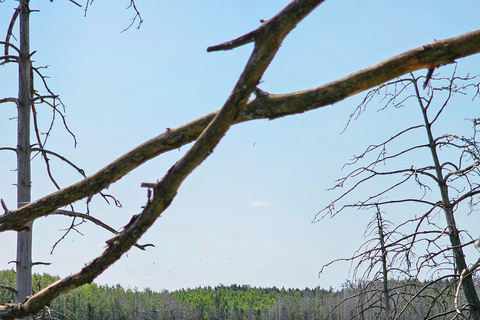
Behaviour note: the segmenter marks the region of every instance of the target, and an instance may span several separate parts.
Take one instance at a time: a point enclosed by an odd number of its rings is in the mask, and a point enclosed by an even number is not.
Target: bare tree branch
[[[73,3],[79,7],[82,7],[82,5],[77,2],[73,0],[67,0]]]
[[[16,293],[16,292],[15,288],[8,286],[0,285],[0,288],[7,290],[11,292]]]
[[[249,101],[244,110],[238,114],[235,124],[256,119],[275,119],[283,116],[301,113],[335,103],[362,91],[409,72],[438,64],[448,64],[457,59],[480,52],[480,29],[455,37],[434,42],[408,51],[345,77],[316,88],[287,94],[272,94]],[[168,130],[137,147],[119,158],[88,178],[34,202],[18,210],[12,210],[12,214],[0,216],[0,231],[9,230],[78,200],[86,197],[91,193],[97,193],[110,185],[141,164],[167,151],[176,149],[195,140],[219,111],[215,111],[182,126]]]
[[[116,235],[120,233],[119,232],[107,224],[100,220],[95,218],[92,216],[87,214],[66,210],[58,209],[60,210],[56,210],[52,213],[50,214],[57,215],[62,215],[79,218],[90,221],[99,226],[111,232]],[[142,250],[145,250],[145,248],[151,246],[155,246],[152,244],[148,244],[140,245],[136,243],[133,245]]]
[[[4,56],[9,56],[8,49],[10,47],[14,49],[19,55],[20,51],[18,47],[9,42],[4,41],[0,41],[0,44],[3,45],[4,45],[5,49]]]
[[[77,142],[76,137],[70,129],[66,122],[66,118],[64,114],[66,107],[58,95],[55,95],[48,85],[47,80],[47,76],[43,75],[40,69],[45,69],[49,66],[39,67],[33,67],[32,65],[32,69],[37,75],[41,80],[44,88],[48,93],[50,95],[41,95],[34,91],[35,97],[32,97],[32,111],[34,118],[34,124],[38,143],[41,148],[43,148],[49,136],[54,124],[56,114],[59,114],[62,120],[65,129],[70,135],[74,141],[74,145],[76,148]],[[43,143],[40,141],[39,132],[36,116],[35,102],[40,99],[40,103],[44,103],[48,105],[52,108],[52,118],[49,129],[46,131],[45,136]],[[57,108],[60,106],[63,108],[63,112]]]
[[[230,50],[244,45],[255,41],[255,37],[259,35],[262,31],[262,30],[266,28],[268,21],[264,21],[261,26],[254,30],[248,33],[230,41],[208,47],[206,52],[211,52],[225,50]]]
[[[13,97],[6,97],[8,98],[4,98],[0,99],[0,104],[10,102],[17,104],[18,104],[18,99]]]
[[[47,154],[49,154],[65,162],[70,166],[74,168],[74,169],[78,171],[78,173],[84,177],[86,177],[85,172],[85,171],[76,165],[71,161],[65,157],[53,151],[47,149],[41,148],[32,147],[31,150],[34,152],[43,152]]]
[[[124,32],[131,28],[131,27],[137,20],[137,18],[139,22],[138,23],[136,29],[140,29],[141,25],[143,24],[143,20],[141,15],[138,9],[134,0],[130,0],[130,3],[127,9],[132,8],[133,8],[134,12],[135,12],[134,16],[131,20],[131,22],[129,26],[128,26],[122,31],[120,32]]]
[[[8,27],[6,36],[5,41],[6,42],[1,42],[5,45],[4,50],[4,55],[8,57],[9,55],[9,47],[15,48],[14,49],[18,52],[16,53],[20,54],[20,50],[15,46],[10,43],[10,39],[13,35],[13,28],[18,17],[20,12],[17,8],[14,12],[14,13],[10,21],[9,27]],[[5,61],[8,62],[8,59]]]

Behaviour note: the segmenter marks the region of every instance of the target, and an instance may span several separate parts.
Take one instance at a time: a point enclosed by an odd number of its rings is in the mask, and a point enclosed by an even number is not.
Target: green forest
[[[383,310],[382,295],[383,283],[353,283],[348,281],[339,289],[307,288],[303,289],[281,288],[258,288],[247,285],[236,285],[209,287],[156,292],[148,288],[142,290],[125,288],[118,284],[114,286],[91,284],[85,285],[57,298],[37,316],[42,319],[93,319],[97,320],[162,319],[245,319],[268,320],[347,319],[382,319]],[[431,283],[414,280],[394,281],[389,282],[391,297],[394,307],[393,313],[400,319],[451,319],[454,309],[455,279],[443,279]],[[13,302],[16,276],[14,270],[2,270],[0,274],[0,303]],[[61,278],[47,274],[35,274],[33,278],[34,290],[38,291]],[[476,279],[477,288],[480,282]]]

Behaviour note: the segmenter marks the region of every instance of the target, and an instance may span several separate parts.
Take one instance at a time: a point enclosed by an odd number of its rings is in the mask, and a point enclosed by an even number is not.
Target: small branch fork
[[[256,37],[257,37],[262,33],[265,28],[265,26],[269,21],[262,21],[262,25],[256,29],[235,39],[219,44],[207,47],[207,52],[212,52],[226,50],[230,50],[250,43],[254,42]]]
[[[95,218],[90,215],[82,213],[74,212],[67,210],[62,210],[60,209],[53,212],[52,214],[57,215],[63,215],[90,221],[99,226],[107,230],[116,235],[120,233],[110,226],[100,220]],[[146,247],[156,247],[152,244],[146,244],[142,245],[135,243],[134,246],[144,251]],[[75,220],[74,218],[71,226],[67,230],[67,234],[69,230],[74,230],[81,234],[80,232],[75,229],[76,225],[74,224]],[[52,253],[56,246],[66,235],[66,234],[55,243],[52,249]]]
[[[138,23],[136,29],[140,29],[141,25],[143,24],[143,20],[141,15],[138,9],[134,0],[130,0],[130,3],[127,9],[132,8],[134,11],[134,17],[131,19],[131,23],[121,32],[124,32],[131,28],[135,23],[138,19]]]
[[[134,17],[131,19],[131,23],[123,30],[120,32],[124,32],[128,30],[138,21],[136,28],[136,29],[140,29],[140,28],[143,23],[144,22],[140,12],[137,7],[136,4],[135,0],[128,0],[130,1],[128,7],[127,5],[127,9],[133,9],[134,13]],[[86,0],[85,4],[84,15],[85,17],[90,6],[93,2],[93,0]],[[77,6],[82,7],[81,5],[74,1],[70,0],[68,0],[76,4]]]

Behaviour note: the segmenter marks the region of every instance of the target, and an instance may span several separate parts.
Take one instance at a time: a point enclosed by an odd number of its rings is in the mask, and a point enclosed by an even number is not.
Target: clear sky
[[[97,282],[158,290],[224,284],[249,284],[253,286],[320,287],[339,286],[348,276],[349,264],[334,266],[318,277],[321,266],[333,259],[350,256],[364,240],[361,236],[373,213],[369,211],[351,211],[312,225],[315,214],[332,200],[335,194],[325,190],[346,172],[341,165],[368,145],[386,139],[412,117],[411,111],[393,110],[378,113],[374,106],[345,133],[341,134],[350,114],[362,98],[362,94],[332,106],[273,121],[262,120],[233,126],[212,155],[183,183],[173,204],[139,242],[156,244],[144,252],[135,248],[98,278]],[[130,22],[134,11],[125,9],[130,1],[94,1],[87,14],[67,0],[32,1],[31,7],[41,11],[32,14],[31,43],[36,66],[48,65],[49,85],[67,104],[67,122],[79,141],[76,149],[59,121],[47,147],[61,153],[91,174],[145,140],[221,107],[241,72],[252,49],[252,45],[225,52],[206,53],[207,46],[232,39],[257,27],[260,19],[269,18],[289,2],[268,0],[156,1],[138,0],[137,5],[145,22],[140,28],[120,33]],[[471,0],[453,5],[451,1],[362,1],[328,0],[295,28],[286,40],[264,76],[261,88],[273,93],[285,93],[321,85],[417,46],[477,29],[480,18],[480,2]],[[77,228],[83,235],[73,232],[50,254],[52,246],[71,222],[65,217],[48,217],[36,220],[34,227],[34,261],[53,262],[49,267],[36,266],[34,271],[64,276],[77,271],[86,263],[102,252],[110,233],[88,223]],[[147,200],[146,191],[139,184],[159,180],[189,147],[162,155],[129,174],[107,190],[122,202],[123,208],[106,205],[100,198],[93,201],[91,213],[118,229],[125,225]],[[15,205],[15,159],[13,153],[3,152],[0,156],[0,196],[12,209]],[[0,146],[15,146],[15,106],[3,103],[0,107]],[[34,159],[33,199],[55,191],[39,159]],[[13,268],[8,262],[15,259],[15,232],[0,233],[1,246],[0,269]],[[16,75],[14,66],[0,68],[0,97],[16,96]],[[82,178],[61,162],[52,160],[55,175],[63,187]],[[3,38],[17,1],[7,0],[0,3],[0,38]],[[480,55],[459,60],[459,73],[479,74]],[[476,114],[471,99],[466,108],[450,117],[460,121]],[[39,111],[44,129],[50,119],[50,111],[45,107]],[[460,228],[478,225],[478,213]],[[411,216],[422,213],[423,208],[410,208]],[[75,209],[85,210],[81,202]]]

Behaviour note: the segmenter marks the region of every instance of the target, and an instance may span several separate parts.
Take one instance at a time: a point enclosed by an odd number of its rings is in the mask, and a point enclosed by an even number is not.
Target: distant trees
[[[480,319],[480,304],[473,277],[480,264],[473,259],[469,266],[465,250],[466,246],[472,248],[478,234],[474,237],[465,229],[460,229],[457,222],[459,215],[466,217],[478,209],[478,196],[480,192],[480,150],[478,136],[480,119],[465,117],[465,127],[448,125],[452,120],[446,115],[449,108],[458,107],[455,113],[459,113],[457,96],[470,95],[474,101],[480,93],[480,82],[473,76],[457,76],[455,67],[450,78],[432,78],[427,90],[421,89],[425,77],[412,75],[386,83],[368,92],[363,102],[351,117],[359,116],[367,107],[371,108],[376,99],[380,99],[380,109],[408,109],[414,124],[407,124],[396,133],[381,142],[372,143],[346,166],[355,168],[338,181],[333,189],[347,189],[321,211],[318,216],[336,215],[348,208],[375,210],[375,215],[365,234],[371,237],[349,260],[355,263],[354,277],[365,283],[360,295],[363,300],[357,313],[362,313],[371,308],[384,311],[386,318],[398,317],[415,305],[415,299],[428,297],[432,304],[427,316],[432,317],[451,314],[467,314],[470,319]],[[386,220],[380,211],[380,207],[395,211],[396,224]],[[368,195],[361,198],[355,197],[354,192],[367,187]],[[381,297],[371,298],[375,292],[382,292],[385,298],[383,304]],[[406,279],[399,288],[391,279]],[[427,283],[419,283],[418,278],[431,277]],[[401,300],[406,300],[409,304],[400,309]],[[440,213],[444,215],[444,221],[437,221]],[[376,285],[383,282],[382,288]]]
[[[362,283],[346,282],[339,290],[312,289],[258,288],[245,285],[235,285],[184,289],[170,292],[166,291],[155,292],[147,288],[141,291],[136,289],[126,289],[120,286],[105,286],[94,284],[85,285],[55,299],[43,312],[44,318],[64,320],[72,319],[81,320],[135,320],[140,319],[163,320],[183,319],[202,320],[303,320],[307,319],[340,320],[352,318],[357,319],[372,320],[383,319],[379,309],[367,308],[359,314],[358,299],[347,298],[354,296],[360,297],[364,293],[363,300],[373,302],[377,297],[373,292],[366,293]],[[432,314],[440,314],[439,310],[444,310],[447,304],[449,308],[453,308],[453,301],[434,300],[434,293],[449,285],[443,281],[433,283],[428,290],[420,293],[417,289],[428,284],[420,282],[413,286],[409,280],[399,281],[392,280],[388,282],[390,287],[404,288],[403,296],[419,295],[413,302],[406,299],[397,299],[396,308],[408,308],[401,314],[397,314],[396,319],[404,320],[433,318]],[[0,271],[0,285],[10,282],[15,283],[15,273],[10,270]],[[41,275],[35,274],[35,279],[45,286],[59,278],[45,274]],[[5,299],[13,299],[13,294],[0,286],[0,298]],[[451,319],[451,315],[436,318]],[[382,285],[379,281],[376,285],[379,289]],[[9,300],[0,300],[3,303]]]
[[[143,184],[147,189],[148,201],[141,212],[132,215],[120,232],[107,241],[107,247],[103,253],[77,272],[56,282],[25,300],[19,297],[16,303],[0,305],[0,318],[9,319],[31,315],[42,311],[53,299],[82,285],[90,283],[134,245],[142,249],[147,246],[136,244],[139,239],[168,207],[175,197],[179,187],[192,171],[210,155],[232,124],[258,119],[273,119],[314,109],[329,105],[407,73],[424,68],[432,69],[440,65],[449,64],[460,58],[480,52],[480,31],[475,31],[448,39],[436,41],[403,53],[343,78],[316,88],[285,94],[270,94],[260,90],[258,86],[264,73],[286,36],[313,10],[321,4],[324,0],[294,0],[271,18],[262,22],[258,28],[230,41],[207,48],[208,52],[233,49],[254,42],[252,53],[229,96],[222,108],[179,127],[170,129],[142,144],[88,177],[81,171],[83,180],[33,202],[25,195],[18,199],[18,209],[9,209],[9,201],[2,202],[4,214],[0,216],[0,232],[10,230],[28,233],[34,219],[56,213],[58,209],[85,198],[88,204],[91,198],[143,163],[165,152],[195,141],[189,151],[170,168],[165,175],[156,172],[155,177],[164,176],[160,181]],[[21,98],[0,98],[0,103],[18,103],[18,110],[27,116],[36,114],[31,107],[38,101],[45,102],[47,96],[36,96],[32,87],[22,86]],[[17,59],[28,70],[32,71],[30,58],[33,52],[18,50],[14,58],[7,52],[9,48],[16,48],[8,35],[5,41],[0,42],[6,51],[0,58],[1,63]],[[30,142],[25,140],[22,147],[1,149],[22,153],[24,158],[28,160],[33,150]],[[116,233],[115,229],[107,227],[91,215],[60,211],[60,213],[91,221]],[[21,14],[26,17],[31,10],[28,1],[22,1],[18,10],[14,14]],[[287,306],[283,305],[275,311],[275,318],[287,317]],[[43,156],[48,167],[48,153],[39,142],[37,151]],[[136,13],[135,18],[142,22],[134,2],[128,1]],[[31,179],[25,175],[19,183],[28,186]],[[471,282],[467,271],[462,282],[466,285]],[[460,270],[466,270],[457,256]],[[31,72],[20,72],[21,75],[29,76]],[[455,225],[449,224],[455,235]],[[253,92],[255,99],[248,101]],[[50,98],[56,101],[57,97],[53,94]],[[30,280],[27,274],[23,279]],[[21,83],[28,83],[24,78]],[[20,248],[21,253],[27,252]],[[76,1],[69,0],[78,5]]]

